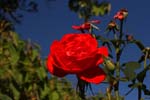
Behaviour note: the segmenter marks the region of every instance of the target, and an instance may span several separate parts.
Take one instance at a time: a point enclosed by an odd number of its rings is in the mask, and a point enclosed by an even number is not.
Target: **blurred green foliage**
[[[45,66],[44,62],[45,61],[40,58],[40,49],[38,45],[30,41],[21,40],[16,32],[12,30],[12,25],[9,21],[2,19],[0,21],[0,100],[80,100],[75,91],[71,86],[70,82],[69,82],[65,79],[59,79],[55,77],[48,77],[48,73]]]
[[[93,16],[104,16],[104,15],[109,13],[111,9],[111,4],[108,2],[106,2],[102,1],[104,2],[100,2],[97,0],[69,0],[68,5],[71,11],[73,11],[79,15],[79,17],[85,19],[85,21],[86,21],[92,17]]]

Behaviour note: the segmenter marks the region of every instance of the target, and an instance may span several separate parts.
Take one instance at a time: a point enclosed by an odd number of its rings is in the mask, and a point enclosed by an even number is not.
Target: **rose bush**
[[[88,82],[97,84],[101,82],[105,79],[106,76],[104,72],[98,65],[102,63],[103,61],[103,56],[107,57],[108,55],[108,49],[105,47],[99,47],[98,49],[98,43],[96,39],[89,34],[87,33],[85,34],[81,33],[75,34],[77,33],[71,33],[63,36],[63,37],[60,41],[56,40],[54,41],[50,47],[50,54],[48,55],[47,66],[48,69],[50,73],[59,77],[63,77],[68,74],[76,74],[79,78]]]

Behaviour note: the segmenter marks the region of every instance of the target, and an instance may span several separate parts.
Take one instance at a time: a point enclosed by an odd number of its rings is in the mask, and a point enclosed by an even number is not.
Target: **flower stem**
[[[82,100],[86,100],[85,92],[86,92],[87,87],[89,83],[83,80],[78,77],[77,76],[78,81],[77,86],[77,91],[79,92],[79,96],[80,96]]]
[[[144,59],[144,69],[145,69],[147,65],[146,60],[147,62],[148,53],[147,51]]]
[[[114,37],[117,41],[118,38],[117,35],[114,29],[113,28]]]
[[[141,87],[139,85],[138,90],[138,100],[141,100],[141,95],[142,91],[141,93]]]
[[[107,88],[107,94],[108,100],[112,100],[111,94],[112,88],[112,86],[111,86]]]
[[[119,37],[121,41],[123,34],[123,20],[121,20],[120,23],[120,36]]]
[[[120,100],[119,95],[119,91],[115,91],[116,99],[116,100]]]

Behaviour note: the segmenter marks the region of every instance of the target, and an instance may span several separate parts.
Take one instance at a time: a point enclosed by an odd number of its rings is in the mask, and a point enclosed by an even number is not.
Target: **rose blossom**
[[[103,56],[106,57],[108,56],[108,49],[105,47],[98,47],[98,43],[96,39],[89,34],[88,33],[86,34],[81,33],[77,34],[75,33],[71,33],[63,36],[63,37],[60,41],[56,40],[54,41],[50,47],[50,54],[48,55],[47,66],[48,69],[50,73],[59,77],[63,77],[68,74],[76,74],[79,78],[88,82],[97,84],[101,82],[105,79],[106,75],[102,69],[97,66],[102,63],[103,63]]]

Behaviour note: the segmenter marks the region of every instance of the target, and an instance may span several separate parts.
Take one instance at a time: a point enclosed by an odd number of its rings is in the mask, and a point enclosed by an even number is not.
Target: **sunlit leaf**
[[[37,57],[39,53],[38,50],[34,49],[33,51],[32,49],[32,58],[31,56],[32,61]]]
[[[110,11],[111,7],[111,5],[107,2],[103,2],[98,5],[93,5],[92,11],[93,15],[100,16],[102,16],[106,14]]]
[[[9,86],[13,93],[14,97],[14,99],[19,100],[19,99],[20,95],[19,97],[20,93],[16,88],[16,86],[15,88],[13,84],[9,84],[11,85]]]
[[[60,100],[60,98],[58,92],[55,91],[51,93],[51,100]]]
[[[11,43],[10,45],[10,49],[9,50],[11,54],[11,59],[10,60],[12,61],[10,61],[12,65],[18,64],[17,63],[19,59],[19,57],[18,53],[15,48]]]
[[[41,99],[44,99],[48,94],[49,96],[50,90],[50,88],[48,88],[47,84],[44,84],[44,89],[41,90],[41,95],[40,93]]]
[[[37,71],[36,69],[38,75],[41,81],[42,80],[47,76],[47,75],[44,67],[42,66],[43,67],[39,67]]]

